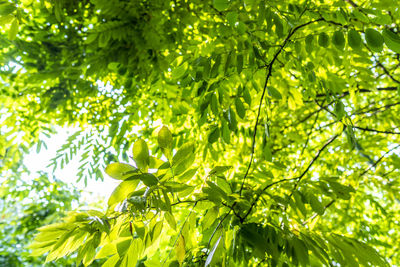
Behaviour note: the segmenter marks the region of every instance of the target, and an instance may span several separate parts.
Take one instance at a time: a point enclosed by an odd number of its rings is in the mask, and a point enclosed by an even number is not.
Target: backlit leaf
[[[377,52],[381,52],[383,48],[383,44],[384,40],[382,36],[379,32],[374,29],[370,28],[368,28],[365,32],[365,37],[367,44],[372,51]]]

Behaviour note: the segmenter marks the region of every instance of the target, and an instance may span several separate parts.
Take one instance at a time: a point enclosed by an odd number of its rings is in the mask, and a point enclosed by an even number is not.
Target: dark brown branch
[[[355,8],[359,7],[358,6],[354,1],[350,0],[345,0],[345,1]]]
[[[389,131],[385,131],[373,129],[371,129],[367,127],[366,128],[357,126],[353,126],[353,128],[359,129],[359,130],[372,132],[386,134],[391,134],[396,135],[400,134],[400,132]]]
[[[289,200],[297,188],[301,180],[306,174],[319,157],[324,150],[341,134],[336,134],[327,141],[318,151],[307,167],[301,174],[301,175],[296,178],[297,181],[296,182],[294,186],[290,195],[289,196]],[[342,133],[345,129],[345,127],[344,127]]]
[[[317,113],[317,114],[314,121],[312,126],[307,136],[306,142],[305,143],[300,154],[300,158],[302,156],[305,150],[308,145],[308,143],[310,139],[310,137],[317,122],[319,115],[319,113]]]
[[[379,159],[372,164],[365,170],[361,173],[359,177],[361,177],[366,174],[369,170],[377,165],[383,158],[394,150],[400,147],[400,145],[397,145],[388,151],[383,154]],[[303,226],[307,224],[310,220],[314,219],[318,214],[316,213],[315,212],[312,216],[303,222]],[[332,205],[332,204],[337,200],[333,199],[326,205],[325,204],[324,211]]]
[[[248,216],[251,212],[253,208],[254,208],[258,201],[266,190],[271,187],[275,185],[279,184],[283,182],[291,181],[296,179],[298,178],[284,178],[286,179],[282,179],[267,185],[263,188],[262,188],[260,193],[258,194],[257,195],[255,199],[252,203],[249,209],[245,214],[241,220],[242,224],[244,221]],[[257,191],[259,191],[258,189]]]
[[[400,145],[398,145],[394,147],[393,148],[386,152],[376,161],[371,165],[363,172],[360,174],[360,178],[361,177],[367,173],[370,169],[374,167],[381,161],[385,158],[385,156],[392,152],[394,150],[400,147]]]
[[[372,112],[378,112],[378,111],[383,109],[383,111],[385,111],[389,109],[389,108],[400,104],[400,102],[397,102],[389,104],[379,107],[376,107],[366,111],[360,112],[355,112],[351,115],[357,115],[364,114]],[[365,108],[360,109],[362,110]]]
[[[393,77],[383,64],[381,62],[377,61],[377,64],[384,72],[391,80],[397,83],[400,83],[400,81]]]
[[[263,104],[265,94],[267,90],[267,88],[268,82],[272,74],[272,68],[274,63],[277,59],[290,39],[293,35],[295,33],[300,29],[306,26],[316,22],[324,20],[321,18],[316,20],[307,22],[292,29],[287,36],[269,64],[268,63],[267,70],[267,74],[264,85],[263,89],[258,108],[258,110],[253,132],[251,152],[250,160],[245,174],[243,178],[240,190],[240,197],[242,194],[243,189],[245,182],[245,181],[248,175],[252,165],[254,157],[255,145],[257,131],[258,123],[261,112],[262,102]]]
[[[378,91],[397,91],[397,87],[380,87],[375,89]],[[356,93],[364,93],[375,92],[375,90],[365,89],[359,89],[354,92]],[[344,92],[340,94],[342,95],[336,95],[340,98],[342,98],[350,94],[349,90]],[[317,94],[316,97],[326,97],[326,94]]]

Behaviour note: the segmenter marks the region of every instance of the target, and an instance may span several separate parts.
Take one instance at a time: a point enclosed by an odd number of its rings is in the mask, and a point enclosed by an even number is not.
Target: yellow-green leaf
[[[185,258],[186,251],[185,248],[185,242],[184,237],[180,234],[179,238],[176,245],[175,250],[177,259],[180,265],[182,264]]]
[[[223,11],[227,9],[228,9],[230,0],[213,0],[213,4],[216,10],[217,9],[219,11]]]
[[[19,22],[17,18],[16,18],[12,21],[8,34],[8,39],[11,40],[15,40],[16,36],[18,32]]]
[[[138,170],[134,167],[128,164],[124,163],[112,163],[108,165],[105,170],[106,174],[110,176],[111,178],[119,180],[123,180],[129,178],[132,174],[137,173]]]
[[[119,184],[115,189],[111,195],[108,201],[108,206],[110,207],[117,203],[118,203],[125,199],[131,192],[135,191],[136,188],[139,182],[139,179],[134,179],[130,180],[126,180]]]
[[[160,130],[158,134],[158,143],[160,147],[166,149],[170,149],[172,146],[172,134],[168,128],[169,127],[163,126]]]
[[[149,166],[149,150],[147,145],[145,141],[141,139],[139,139],[134,143],[132,151],[133,153],[133,158],[135,161],[138,168],[143,171],[146,171],[148,166]]]

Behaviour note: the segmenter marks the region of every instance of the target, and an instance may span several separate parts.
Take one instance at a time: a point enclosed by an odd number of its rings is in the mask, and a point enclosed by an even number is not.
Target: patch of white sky
[[[76,155],[66,164],[61,169],[60,164],[53,170],[54,166],[49,166],[52,160],[57,156],[57,152],[66,142],[68,138],[76,132],[81,131],[80,127],[63,126],[65,127],[57,126],[55,128],[56,133],[48,137],[41,135],[40,139],[46,145],[41,145],[41,149],[37,153],[37,145],[31,148],[30,152],[24,159],[24,164],[31,173],[32,174],[22,174],[22,179],[29,180],[29,176],[31,176],[38,172],[44,172],[54,176],[55,178],[68,184],[72,184],[82,192],[80,202],[91,204],[95,203],[98,204],[94,206],[106,208],[106,204],[109,197],[113,191],[120,182],[109,177],[104,171],[104,169],[100,170],[103,174],[104,180],[96,179],[93,177],[88,177],[86,186],[83,178],[78,182],[79,167],[83,164],[80,162],[83,151],[78,151]],[[99,93],[103,94],[116,95],[120,94],[121,90],[114,89],[108,84],[98,81]],[[154,126],[161,125],[161,122],[154,122]],[[140,127],[136,127],[132,131],[138,131]],[[84,110],[86,107],[80,107]],[[108,131],[107,126],[105,130]]]
[[[49,137],[41,136],[41,141],[45,143],[37,153],[37,145],[31,148],[29,154],[24,157],[24,164],[31,173],[21,173],[21,179],[28,181],[35,177],[38,172],[43,172],[60,180],[68,184],[71,184],[82,192],[80,202],[90,204],[96,203],[98,207],[106,208],[106,204],[109,197],[113,191],[120,182],[111,178],[103,170],[99,170],[103,173],[104,180],[96,179],[93,177],[88,177],[86,186],[83,178],[78,183],[78,174],[81,163],[80,161],[83,151],[78,151],[76,155],[66,164],[61,168],[59,166],[53,170],[54,166],[49,166],[53,158],[55,158],[59,149],[65,144],[68,137],[81,130],[79,127],[63,126],[55,126],[56,133]],[[122,89],[113,88],[109,83],[105,84],[98,80],[97,85],[99,89],[99,94],[107,94],[115,99],[122,91]],[[13,72],[19,72],[24,73],[25,71],[22,66],[16,62],[9,63],[1,68],[13,68]],[[160,120],[152,123],[156,127],[162,124]],[[138,131],[140,127],[136,127],[131,131]],[[0,119],[4,119],[7,116],[0,116]],[[123,109],[122,105],[119,111]],[[80,107],[84,110],[86,107]]]
[[[33,174],[40,172],[44,172],[54,176],[55,178],[64,182],[70,184],[82,191],[81,198],[82,202],[89,203],[102,201],[106,203],[108,198],[120,181],[112,179],[105,174],[103,170],[99,170],[103,173],[104,181],[96,180],[95,177],[90,177],[87,181],[87,185],[85,185],[83,178],[77,183],[81,156],[84,151],[78,151],[69,163],[60,168],[59,166],[53,170],[53,166],[49,166],[52,159],[56,157],[58,151],[65,143],[68,137],[80,130],[79,128],[69,127],[55,127],[57,133],[49,137],[42,138],[42,140],[46,145],[47,147],[41,146],[41,150],[37,154],[36,146],[32,147],[29,154],[24,159],[24,163],[28,170]],[[22,174],[24,176],[26,176],[30,174]],[[26,179],[27,177],[22,177]]]

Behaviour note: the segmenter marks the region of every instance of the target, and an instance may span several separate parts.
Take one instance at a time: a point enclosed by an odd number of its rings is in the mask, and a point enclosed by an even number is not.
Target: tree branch
[[[258,110],[253,132],[251,152],[250,160],[245,174],[243,178],[240,190],[240,197],[242,194],[243,189],[245,182],[245,181],[248,175],[252,165],[254,157],[255,145],[257,130],[259,118],[261,113],[261,109],[265,94],[267,90],[267,88],[268,82],[272,74],[272,68],[274,63],[277,59],[290,39],[293,35],[295,33],[300,29],[310,24],[324,20],[321,18],[316,20],[310,21],[301,25],[299,25],[291,30],[287,36],[269,64],[268,63],[267,70],[267,74],[264,85],[261,97],[259,103]]]
[[[288,198],[290,200],[294,192],[297,188],[301,180],[310,169],[311,167],[316,161],[324,150],[341,134],[336,134],[327,141],[318,151],[307,167],[301,174],[301,175],[294,179],[296,179],[297,180]],[[342,132],[344,131],[346,127],[343,127],[343,131]]]
[[[359,130],[372,132],[386,134],[391,134],[396,135],[400,134],[400,132],[386,131],[379,130],[373,129],[367,128],[369,127],[363,128],[365,127],[354,126],[353,124],[353,128],[359,129]]]
[[[361,177],[366,174],[369,170],[377,165],[386,155],[390,153],[394,150],[400,147],[400,145],[398,145],[394,147],[393,148],[386,152],[376,161],[365,170],[361,173],[359,177]],[[319,214],[315,213],[301,224],[304,226],[311,220],[313,219]],[[333,199],[326,205],[325,204],[324,211],[332,205],[332,204],[337,200]]]

